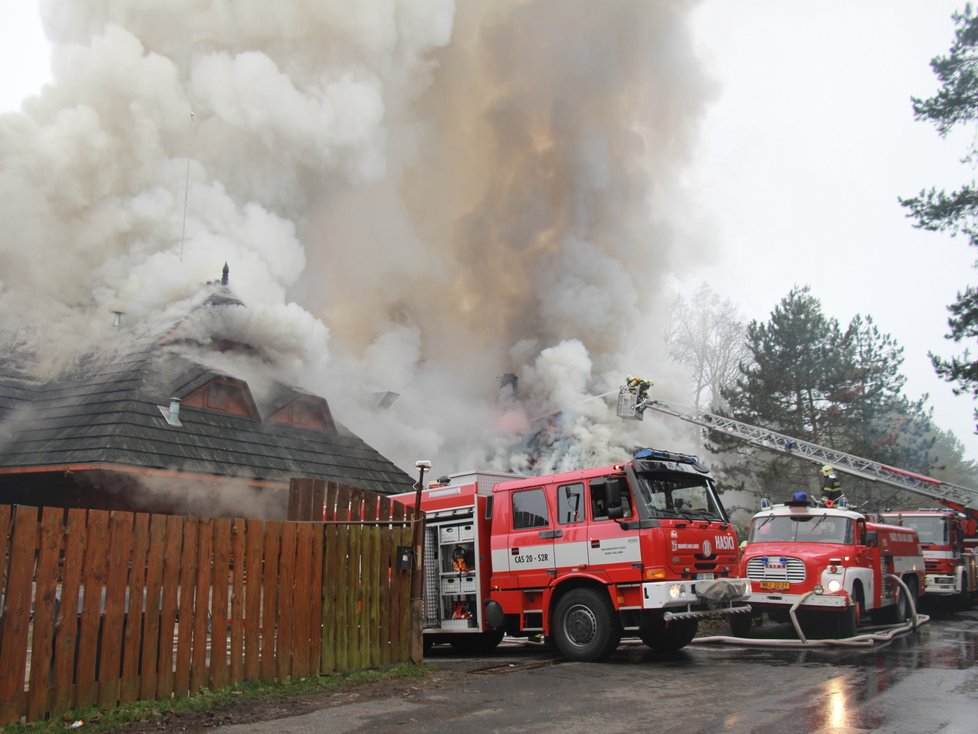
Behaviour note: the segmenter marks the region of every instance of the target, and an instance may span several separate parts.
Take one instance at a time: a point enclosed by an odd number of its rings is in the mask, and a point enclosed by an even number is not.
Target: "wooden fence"
[[[410,511],[384,497],[318,481],[304,488],[327,503],[330,522],[206,519],[124,512],[0,505],[0,724],[22,719],[35,720],[70,709],[96,705],[104,709],[138,699],[168,699],[250,680],[288,679],[391,664],[409,660],[410,621],[409,614],[410,572],[398,569],[398,547],[411,545]]]

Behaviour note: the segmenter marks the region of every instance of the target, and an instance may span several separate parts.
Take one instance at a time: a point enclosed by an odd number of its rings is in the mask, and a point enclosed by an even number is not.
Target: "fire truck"
[[[934,508],[880,513],[880,519],[888,524],[914,528],[920,536],[926,568],[924,595],[957,600],[961,606],[969,606],[978,590],[978,564],[976,560],[975,537],[978,533],[975,520],[951,509]]]
[[[568,660],[593,661],[609,656],[624,636],[636,636],[653,649],[666,652],[680,649],[694,639],[700,619],[749,614],[750,583],[738,576],[738,538],[720,501],[711,473],[692,455],[643,448],[622,464],[538,477],[518,477],[476,472],[453,475],[421,491],[420,506],[425,513],[424,552],[423,631],[425,647],[446,642],[460,649],[481,653],[498,645],[504,635],[547,638]],[[408,505],[417,501],[415,492],[394,497]]]
[[[871,522],[862,514],[848,509],[844,501],[832,507],[810,501],[806,492],[797,492],[787,503],[763,509],[752,518],[749,537],[742,553],[741,570],[752,582],[753,592],[749,598],[753,614],[730,621],[734,634],[745,635],[753,620],[765,614],[774,622],[788,622],[791,608],[808,619],[798,620],[802,627],[822,622],[842,638],[853,636],[863,615],[868,613],[878,624],[900,623],[908,619],[924,584],[924,559],[917,531],[912,528]]]

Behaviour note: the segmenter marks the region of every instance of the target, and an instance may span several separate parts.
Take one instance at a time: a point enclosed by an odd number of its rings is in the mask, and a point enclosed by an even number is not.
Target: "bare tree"
[[[680,293],[671,304],[666,333],[666,341],[671,358],[690,368],[695,410],[712,409],[725,407],[720,388],[731,386],[739,375],[739,363],[750,357],[745,338],[745,324],[740,320],[737,308],[730,299],[723,299],[704,282],[694,294],[687,298]]]

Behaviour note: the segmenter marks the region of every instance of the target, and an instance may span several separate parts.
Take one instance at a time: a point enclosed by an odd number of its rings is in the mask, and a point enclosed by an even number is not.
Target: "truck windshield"
[[[853,522],[845,517],[822,515],[788,516],[773,516],[769,515],[752,520],[749,543],[774,542],[802,542],[848,544],[853,544]]]
[[[645,505],[651,518],[668,518],[683,517],[689,519],[723,520],[723,514],[713,489],[712,484],[708,478],[685,473],[658,472],[637,474],[639,502]]]
[[[917,529],[921,544],[929,544],[944,545],[948,543],[947,524],[944,517],[936,516],[890,515],[884,515],[880,517],[885,523],[909,527]]]

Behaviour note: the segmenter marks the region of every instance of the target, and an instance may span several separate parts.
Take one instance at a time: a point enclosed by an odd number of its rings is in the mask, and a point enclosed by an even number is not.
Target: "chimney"
[[[112,326],[117,329],[121,327],[123,318],[124,312],[120,311],[112,311],[113,316],[112,321]]]
[[[180,407],[181,399],[174,397],[172,397],[168,408],[162,406],[158,406],[161,413],[169,425],[174,426],[183,426],[179,418],[180,412]]]
[[[224,265],[222,272],[222,276],[221,283],[223,286],[227,286],[229,282],[229,268],[227,262]]]

